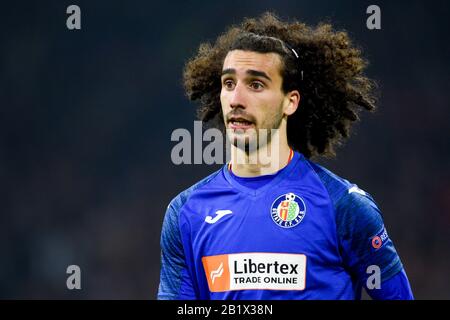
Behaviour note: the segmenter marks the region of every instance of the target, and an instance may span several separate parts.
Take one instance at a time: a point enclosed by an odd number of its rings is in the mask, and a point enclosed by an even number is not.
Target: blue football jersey
[[[368,278],[378,269],[382,281],[389,279],[404,269],[384,226],[382,216],[372,197],[355,185],[295,152],[292,161],[265,184],[258,188],[251,188],[239,182],[226,166],[181,193],[170,202],[164,219],[161,237],[161,269],[158,299],[359,299]]]

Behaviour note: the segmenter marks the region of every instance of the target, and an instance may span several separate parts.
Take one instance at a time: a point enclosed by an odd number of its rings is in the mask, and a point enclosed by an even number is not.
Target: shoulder
[[[314,162],[307,160],[308,163],[311,168],[317,175],[328,192],[331,199],[335,205],[335,206],[353,202],[362,204],[368,202],[373,201],[373,197],[366,191],[358,187],[358,185],[347,180],[341,177],[324,167]]]
[[[192,196],[196,192],[202,189],[207,188],[211,185],[220,173],[221,173],[222,169],[219,169],[208,176],[199,181],[190,187],[186,189],[181,192],[171,200],[168,206],[168,212],[174,213],[179,212],[182,207],[187,203]]]
[[[356,272],[363,279],[367,278],[366,267],[372,265],[376,265],[381,268],[383,281],[395,274],[403,267],[395,249],[392,241],[389,237],[383,222],[383,217],[373,197],[366,191],[360,188],[355,184],[347,180],[340,177],[329,170],[313,162],[308,160],[309,165],[315,172],[328,192],[333,206],[339,243],[346,264]]]
[[[220,172],[219,170],[201,180],[187,189],[181,192],[171,200],[169,204],[165,213],[163,222],[161,238],[161,244],[166,247],[170,247],[172,243],[178,242],[178,245],[181,241],[179,227],[180,212],[183,207],[189,200],[193,193],[202,188],[207,186]]]
[[[348,222],[356,219],[368,222],[381,219],[381,213],[372,195],[362,189],[356,184],[349,181],[337,175],[326,168],[318,164],[308,160],[310,166],[318,176],[327,191],[335,209],[338,220],[342,219]]]

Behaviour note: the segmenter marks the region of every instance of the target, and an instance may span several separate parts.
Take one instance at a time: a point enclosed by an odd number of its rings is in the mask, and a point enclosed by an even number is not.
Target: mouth
[[[254,127],[254,123],[251,121],[247,119],[240,117],[233,117],[228,120],[229,129],[230,128],[236,130],[240,129],[241,130],[246,130]]]

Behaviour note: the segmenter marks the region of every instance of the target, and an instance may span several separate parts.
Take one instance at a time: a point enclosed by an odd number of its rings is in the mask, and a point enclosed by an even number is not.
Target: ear
[[[287,104],[285,105],[284,114],[288,116],[292,115],[297,109],[299,105],[301,96],[298,90],[293,90],[288,93],[285,98]]]

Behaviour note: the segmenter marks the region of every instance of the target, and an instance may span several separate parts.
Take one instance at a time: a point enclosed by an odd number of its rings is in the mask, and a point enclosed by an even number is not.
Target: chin
[[[229,137],[231,144],[235,147],[243,151],[250,151],[249,148],[256,149],[257,149],[257,137],[252,135],[245,134],[239,133],[241,134],[236,134],[232,133]]]

